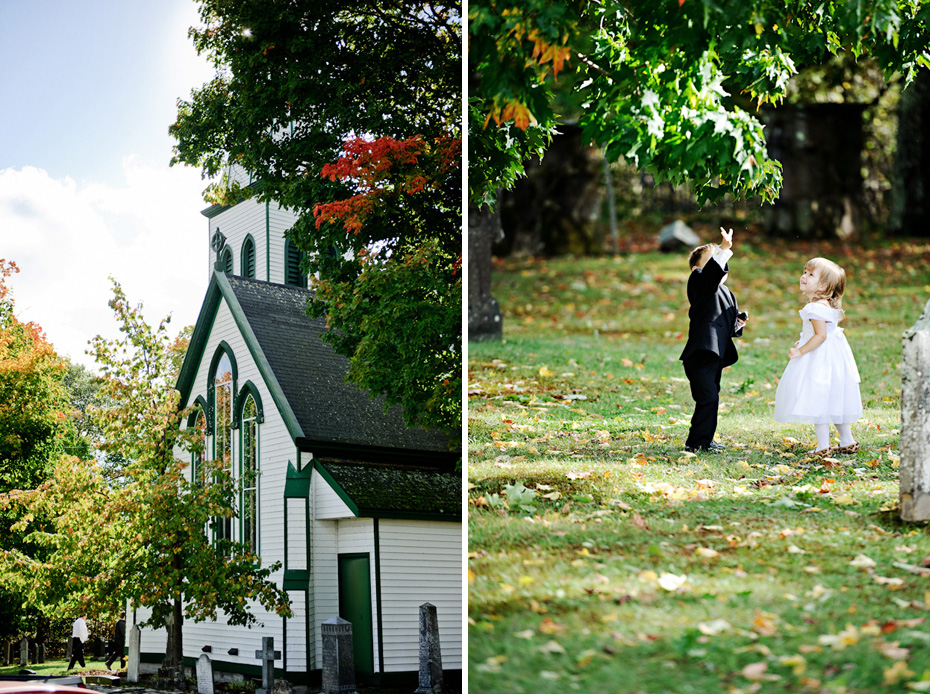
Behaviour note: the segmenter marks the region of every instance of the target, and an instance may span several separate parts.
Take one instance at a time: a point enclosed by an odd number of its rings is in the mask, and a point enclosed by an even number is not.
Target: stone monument
[[[353,643],[351,623],[339,617],[333,617],[323,622],[321,627],[322,643],[322,694],[355,694],[355,676]]]
[[[130,630],[128,644],[129,644],[128,653],[127,678],[127,682],[132,683],[139,683],[140,674],[141,638],[141,631],[138,625],[133,625]]]
[[[262,688],[256,690],[256,694],[272,694],[274,687],[274,661],[281,658],[281,652],[274,650],[274,641],[273,637],[262,637],[262,649],[255,651],[255,657],[261,661],[262,665]]]
[[[214,694],[214,684],[212,663],[209,656],[205,653],[199,656],[196,665],[196,674],[197,690],[198,694]]]
[[[900,517],[906,521],[922,521],[930,519],[930,300],[913,327],[903,333],[902,388],[900,450]]]
[[[419,610],[419,687],[415,690],[415,694],[441,694],[443,687],[443,675],[439,635],[437,609],[435,605],[428,603],[421,604]]]

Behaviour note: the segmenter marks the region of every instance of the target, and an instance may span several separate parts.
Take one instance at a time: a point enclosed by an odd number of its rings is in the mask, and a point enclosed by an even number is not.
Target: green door
[[[369,554],[339,554],[338,558],[339,616],[352,624],[355,669],[358,673],[374,673],[372,614],[370,569]]]

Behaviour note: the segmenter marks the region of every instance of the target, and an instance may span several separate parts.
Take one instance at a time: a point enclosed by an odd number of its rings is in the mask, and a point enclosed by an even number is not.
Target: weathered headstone
[[[36,644],[37,661],[40,665],[45,663],[45,650],[46,650],[44,642]]]
[[[419,611],[419,687],[415,690],[415,694],[441,694],[443,687],[443,675],[439,634],[437,608],[429,602],[420,605]]]
[[[677,220],[661,228],[658,239],[660,250],[666,252],[676,250],[683,247],[692,248],[701,245],[701,239],[696,233],[681,220]]]
[[[65,647],[66,652],[65,659],[70,661],[72,654],[72,647],[73,649],[72,639],[69,634],[69,636],[66,640],[66,649]]]
[[[353,640],[351,623],[339,617],[333,617],[323,622],[321,627],[322,645],[322,694],[355,693],[355,674]]]
[[[212,663],[209,656],[205,653],[199,656],[196,665],[196,674],[197,690],[198,694],[214,694],[214,684]]]
[[[486,205],[479,207],[470,204],[468,223],[468,341],[496,340],[501,338],[503,333],[503,315],[496,300],[491,293],[492,247],[495,241],[503,237],[499,210]]]
[[[130,630],[128,642],[129,644],[128,653],[127,682],[132,683],[138,683],[140,675],[141,637],[141,631],[138,625],[133,625]]]
[[[899,479],[900,491],[900,517],[906,521],[921,521],[930,519],[930,300],[915,325],[903,334],[902,388]]]
[[[0,649],[0,660],[2,660],[2,665],[5,666],[9,665],[11,660],[11,642],[0,642],[0,646],[3,646]]]
[[[262,649],[255,651],[255,657],[261,661],[262,665],[262,688],[256,690],[256,694],[271,694],[274,687],[274,661],[281,658],[281,652],[274,650],[274,641],[273,637],[262,637]]]
[[[272,694],[294,694],[295,690],[293,685],[288,681],[283,679],[279,680],[276,679],[273,687]]]
[[[20,666],[24,666],[28,665],[29,646],[28,637],[23,637],[20,642]]]

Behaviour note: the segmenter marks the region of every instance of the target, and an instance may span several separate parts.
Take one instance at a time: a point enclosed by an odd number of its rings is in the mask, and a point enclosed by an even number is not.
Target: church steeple
[[[285,236],[285,232],[293,225],[297,218],[295,214],[283,209],[274,202],[265,203],[249,198],[231,206],[214,205],[201,212],[208,218],[209,260],[208,269],[210,274],[216,271],[282,284],[307,287],[307,279],[300,269],[301,254]],[[230,176],[247,187],[252,183],[237,167],[231,167]]]

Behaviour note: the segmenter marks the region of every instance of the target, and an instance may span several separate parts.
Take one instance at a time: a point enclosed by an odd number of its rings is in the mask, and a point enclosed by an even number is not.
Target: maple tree
[[[574,2],[554,4],[539,0],[477,0],[469,5],[469,69],[472,81],[469,108],[470,151],[469,186],[472,201],[492,203],[496,189],[513,185],[528,154],[541,152],[558,120],[557,81],[569,82],[585,140],[602,147],[609,161],[623,157],[658,180],[692,184],[700,202],[713,201],[728,193],[738,196],[759,195],[766,203],[774,200],[781,187],[780,165],[770,157],[755,108],[763,104],[777,104],[785,97],[789,78],[803,67],[822,64],[833,54],[872,55],[887,76],[898,70],[909,83],[920,67],[930,65],[927,36],[930,6],[913,0],[876,0],[854,3],[768,2],[718,3],[711,0]]]
[[[252,195],[263,201],[272,200],[299,214],[288,235],[304,255],[304,268],[317,294],[308,309],[313,316],[326,315],[330,329],[326,339],[351,362],[350,378],[358,385],[402,405],[407,425],[443,428],[457,441],[460,433],[461,278],[457,267],[461,260],[461,4],[402,0],[350,5],[333,0],[200,0],[202,27],[190,30],[196,47],[217,64],[218,77],[178,103],[178,119],[169,129],[177,141],[173,162],[199,166],[206,177],[219,177],[207,188],[212,200],[227,203]],[[243,189],[222,175],[231,163],[253,173],[260,183]],[[398,362],[385,357],[403,349],[405,373],[398,379]],[[403,283],[404,292],[396,292],[394,281]]]
[[[14,262],[0,259],[0,497],[15,490],[30,489],[41,483],[50,474],[53,462],[67,443],[75,438],[69,415],[68,394],[62,384],[66,368],[39,326],[32,322],[22,322],[15,316],[15,304],[9,283],[10,277],[19,271]],[[4,572],[0,572],[0,636],[13,637],[34,622],[36,611],[23,606],[22,595],[11,576]],[[0,502],[0,552],[17,551],[36,551],[20,532],[13,530],[19,514],[15,510]]]
[[[179,393],[173,388],[176,375],[176,340],[167,333],[168,319],[153,329],[144,322],[140,307],[132,308],[117,283],[110,303],[124,336],[117,341],[95,337],[92,344],[109,406],[95,413],[102,432],[101,451],[122,462],[116,474],[94,461],[65,456],[56,464],[53,476],[35,489],[14,494],[11,500],[24,509],[16,528],[34,544],[46,549],[42,556],[13,551],[3,557],[9,573],[19,576],[19,587],[33,605],[46,612],[117,611],[112,595],[128,600],[132,609],[147,608],[146,626],[169,628],[173,650],[166,658],[180,689],[184,689],[182,626],[184,619],[215,619],[221,610],[230,624],[250,625],[256,621],[249,605],[253,601],[285,617],[291,613],[286,595],[269,577],[280,565],[263,565],[248,545],[227,539],[213,540],[215,525],[235,515],[235,501],[238,490],[223,461],[202,461],[197,481],[188,472],[192,452],[203,449],[198,429],[179,426],[191,412],[179,410]]]

